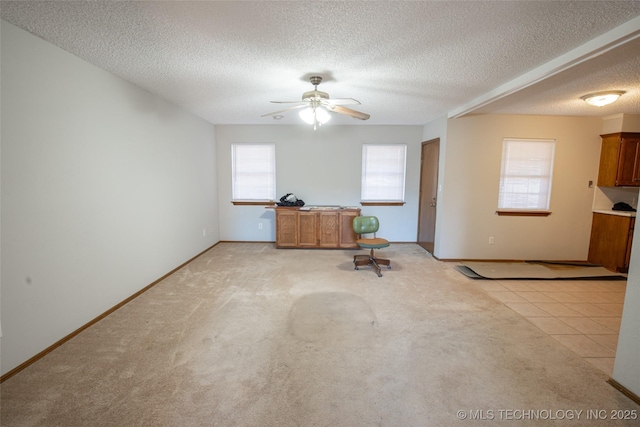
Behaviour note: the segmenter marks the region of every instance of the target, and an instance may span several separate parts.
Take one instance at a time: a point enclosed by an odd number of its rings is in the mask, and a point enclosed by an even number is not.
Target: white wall
[[[637,396],[640,396],[640,251],[636,243],[632,249],[624,304],[615,362],[612,378],[632,392]],[[635,227],[633,241],[640,242],[640,227]]]
[[[180,110],[46,42],[2,21],[1,112],[2,269],[1,282],[1,369],[4,374],[210,246],[219,240],[214,126]]]
[[[640,250],[636,242],[640,242],[640,227],[635,226],[633,240],[634,244],[632,249],[624,305],[613,374],[612,378],[636,395],[640,397]],[[640,132],[640,115],[625,115],[624,119],[619,128],[608,128],[606,133],[617,132]]]
[[[231,144],[245,142],[271,142],[276,144],[276,168],[277,172],[276,193],[277,199],[287,193],[293,193],[308,205],[335,205],[360,206],[362,143],[403,143],[408,145],[406,185],[406,204],[402,206],[362,206],[362,214],[378,215],[381,223],[379,234],[392,241],[416,241],[420,160],[421,126],[324,126],[315,131],[310,126],[272,125],[216,125],[218,172],[221,240],[244,241],[275,241],[274,211],[261,206],[235,206],[231,204]],[[259,222],[263,223],[263,230],[258,229]]]
[[[599,135],[602,123],[600,118],[500,115],[479,115],[448,120],[444,175],[440,181],[442,192],[438,206],[438,230],[435,255],[442,259],[587,260],[594,188],[588,188],[588,181],[596,182],[601,141]],[[547,217],[517,217],[496,215],[503,137],[538,138],[556,138],[556,146],[552,193],[550,207],[552,214]],[[495,244],[489,245],[489,236],[494,236]]]

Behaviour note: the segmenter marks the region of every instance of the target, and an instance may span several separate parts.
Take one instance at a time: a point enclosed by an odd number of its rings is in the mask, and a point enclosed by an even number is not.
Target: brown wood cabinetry
[[[276,212],[276,247],[281,248],[358,248],[356,241],[358,237],[352,229],[353,218],[360,215],[360,209],[337,209],[303,210],[299,208],[277,207]]]
[[[317,214],[310,212],[297,212],[297,231],[298,239],[297,246],[302,248],[307,247],[316,247],[318,242],[317,235]]]
[[[298,247],[298,212],[291,210],[276,210],[276,238],[277,246],[285,248],[288,247]]]
[[[588,258],[589,262],[599,264],[612,271],[626,272],[628,271],[634,226],[635,224],[635,217],[623,216],[611,214],[594,213],[593,218]]]
[[[598,186],[640,186],[640,133],[614,133],[612,134],[601,135],[602,141],[598,180]]]
[[[361,214],[359,209],[354,209],[352,210],[347,210],[343,211],[339,217],[339,246],[342,248],[358,248],[356,241],[359,237],[353,230],[353,219]]]
[[[318,212],[318,246],[322,248],[331,248],[340,246],[340,242],[339,237],[340,229],[338,225],[339,213],[337,212]]]

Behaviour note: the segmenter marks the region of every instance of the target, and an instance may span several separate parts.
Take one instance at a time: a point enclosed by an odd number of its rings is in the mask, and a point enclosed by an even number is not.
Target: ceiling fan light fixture
[[[315,87],[313,91],[303,92],[302,101],[271,101],[272,103],[285,104],[295,104],[285,109],[262,115],[261,117],[273,116],[274,119],[279,119],[282,113],[292,110],[298,110],[300,118],[306,123],[312,125],[315,131],[319,125],[320,126],[328,122],[331,118],[331,113],[335,113],[344,115],[361,120],[368,120],[371,115],[345,107],[343,105],[359,105],[360,102],[352,98],[330,98],[328,94],[317,90],[317,86],[322,80],[322,76],[311,76],[310,81]]]
[[[316,110],[315,108],[316,117],[317,121],[321,124],[325,124],[327,122],[331,119],[331,115],[323,108],[317,108]]]
[[[585,95],[581,97],[584,101],[591,105],[600,107],[611,104],[616,101],[619,97],[625,93],[625,91],[615,90],[613,91],[605,91],[597,92]]]
[[[299,113],[300,118],[306,123],[311,125],[314,124],[315,117],[314,110],[315,109],[310,108],[306,108],[302,110]]]
[[[325,109],[317,107],[309,107],[300,111],[299,114],[300,118],[306,123],[314,126],[315,130],[317,126],[322,125],[329,121],[331,117],[329,113]]]

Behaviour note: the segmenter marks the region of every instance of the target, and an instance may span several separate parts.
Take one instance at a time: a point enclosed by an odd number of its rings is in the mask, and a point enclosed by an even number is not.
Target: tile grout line
[[[608,283],[589,283],[590,289],[581,289],[580,284],[571,284],[570,289],[550,290],[551,281],[533,284],[507,285],[497,281],[488,286],[478,286],[487,294],[527,320],[543,332],[592,365],[611,376],[616,349],[611,348],[617,340],[620,331],[611,327],[612,323],[605,325],[595,319],[620,319],[622,311],[622,303],[612,301],[624,301],[624,289],[607,290]],[[558,322],[566,327],[563,333],[551,333],[553,322]],[[591,338],[595,335],[614,338],[601,338],[605,342],[610,339],[608,345]],[[563,319],[573,319],[582,324],[582,330],[577,327],[578,323],[571,324]],[[546,299],[543,301],[533,301],[522,296],[529,293],[536,299]],[[555,337],[570,337],[567,342]],[[546,322],[549,327],[546,331],[541,324]],[[588,327],[592,327],[594,332],[585,332]],[[611,352],[613,356],[602,356],[607,352]],[[561,330],[556,323],[556,330]],[[554,319],[552,321],[539,319]],[[531,319],[537,319],[538,323]]]

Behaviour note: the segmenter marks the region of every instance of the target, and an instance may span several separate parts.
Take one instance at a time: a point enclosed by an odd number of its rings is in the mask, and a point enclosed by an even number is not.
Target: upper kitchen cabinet
[[[600,160],[598,180],[598,186],[612,187],[615,186],[633,186],[640,187],[640,133],[623,133],[602,134],[602,146]]]

